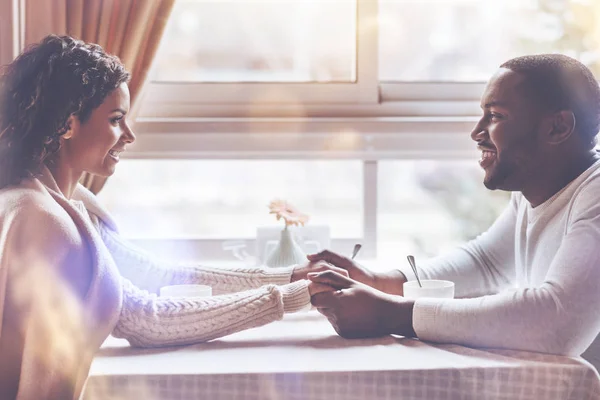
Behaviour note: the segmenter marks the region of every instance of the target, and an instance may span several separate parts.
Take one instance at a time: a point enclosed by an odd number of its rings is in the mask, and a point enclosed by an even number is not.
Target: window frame
[[[375,160],[397,158],[456,158],[471,157],[476,149],[469,135],[479,117],[459,116],[420,117],[409,117],[315,118],[311,119],[295,118],[182,118],[137,118],[135,129],[140,138],[124,153],[124,157],[139,158],[193,158],[213,159],[250,158],[279,159],[283,158],[306,159],[314,158]],[[351,135],[353,140],[336,141],[342,134]]]
[[[378,2],[369,0],[356,0],[357,11],[356,50],[356,82],[308,83],[197,83],[188,82],[176,83],[151,81],[148,86],[140,114],[145,115],[159,116],[165,108],[172,110],[183,108],[198,110],[215,105],[223,106],[245,104],[264,105],[268,106],[274,103],[292,107],[298,104],[321,104],[325,103],[344,104],[376,104],[378,100],[378,74],[377,55],[378,31],[370,26],[366,28],[368,21],[377,16]],[[268,99],[263,100],[263,93],[272,93]],[[185,114],[187,116],[201,116],[193,112]],[[175,116],[174,112],[168,115]]]
[[[379,80],[379,36],[378,25],[371,22],[378,20],[379,2],[370,0],[357,0],[357,80],[353,83],[203,83],[181,82],[175,83],[151,81],[147,84],[140,103],[138,116],[146,122],[153,120],[170,119],[176,121],[182,119],[197,118],[197,124],[209,123],[213,126],[222,122],[211,118],[243,118],[249,116],[253,118],[321,118],[326,117],[343,118],[366,117],[417,117],[460,116],[471,117],[479,114],[479,98],[485,82],[388,82]],[[265,101],[263,93],[275,93]]]
[[[418,154],[431,154],[431,143],[443,142],[442,158],[449,151],[464,153],[469,144],[462,143],[458,136],[469,132],[480,113],[479,98],[486,83],[480,82],[379,82],[378,77],[378,26],[371,21],[378,19],[379,1],[357,0],[357,82],[348,84],[309,83],[305,84],[251,83],[169,83],[149,81],[136,108],[135,130],[144,137],[144,142],[136,145],[134,157],[185,157],[216,158],[236,156],[253,158],[304,157],[346,157],[368,159],[403,157],[414,157]],[[358,147],[346,149],[332,149],[327,145],[339,131],[358,135]],[[277,87],[276,93],[287,93],[290,97],[267,103],[257,102],[254,94]],[[430,142],[426,150],[414,139],[418,135]]]

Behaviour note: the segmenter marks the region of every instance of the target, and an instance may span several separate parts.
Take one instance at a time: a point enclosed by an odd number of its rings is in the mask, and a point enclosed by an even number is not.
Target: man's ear
[[[575,116],[573,112],[569,110],[562,110],[557,112],[553,115],[551,128],[547,137],[548,143],[553,144],[558,144],[562,143],[571,137],[575,129],[576,124],[576,120]]]
[[[67,140],[72,138],[79,128],[80,123],[79,118],[72,114],[68,117],[67,124],[68,129],[67,130],[61,137],[61,139]]]

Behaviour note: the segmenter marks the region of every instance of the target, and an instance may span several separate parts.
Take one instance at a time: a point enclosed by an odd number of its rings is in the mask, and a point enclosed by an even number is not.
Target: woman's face
[[[125,118],[130,108],[130,96],[127,84],[123,83],[109,94],[101,105],[93,110],[89,118],[83,124],[77,116],[72,117],[70,129],[63,137],[61,149],[59,150],[61,161],[68,163],[72,169],[79,173],[86,172],[105,177],[112,175],[119,160],[120,153],[124,151],[127,144],[134,142],[135,136],[131,130]]]

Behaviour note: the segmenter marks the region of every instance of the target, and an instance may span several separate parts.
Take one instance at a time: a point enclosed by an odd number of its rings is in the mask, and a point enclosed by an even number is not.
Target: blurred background
[[[278,83],[332,85],[357,82],[361,64],[358,44],[369,27],[377,26],[375,74],[379,85],[484,83],[502,62],[523,54],[558,52],[577,58],[600,76],[600,1],[587,0],[379,0],[376,8],[363,17],[360,2],[349,0],[214,0],[177,0],[157,54],[151,78],[154,84],[239,84]],[[486,190],[482,183],[483,174],[478,165],[476,152],[444,157],[444,144],[416,130],[406,150],[431,147],[431,154],[421,150],[418,156],[343,156],[295,157],[268,153],[245,158],[243,151],[234,157],[203,159],[143,156],[122,160],[117,171],[98,195],[116,216],[125,235],[146,244],[162,240],[186,240],[218,247],[226,240],[242,240],[251,255],[257,226],[278,225],[266,206],[275,197],[286,199],[311,216],[310,224],[329,225],[334,246],[337,241],[373,241],[372,258],[395,260],[411,252],[420,258],[434,255],[466,241],[487,229],[505,206],[511,194]],[[468,129],[464,131],[464,146],[471,146]],[[428,94],[431,104],[436,102],[436,92]],[[208,258],[233,257],[228,252]],[[460,97],[460,86],[449,86]]]

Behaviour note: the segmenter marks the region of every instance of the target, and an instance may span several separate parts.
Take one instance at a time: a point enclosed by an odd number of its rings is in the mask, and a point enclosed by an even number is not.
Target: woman
[[[287,312],[294,312],[309,306],[311,294],[328,289],[305,281],[306,273],[330,268],[323,263],[276,269],[220,269],[161,265],[151,257],[127,243],[119,236],[115,223],[90,192],[77,183],[84,171],[106,177],[114,173],[120,154],[136,139],[125,118],[129,110],[128,73],[117,58],[106,54],[101,47],[69,38],[51,35],[29,48],[3,70],[0,76],[0,355],[0,398],[35,399],[72,399],[80,396],[94,354],[109,334],[126,339],[134,346],[182,345],[208,340],[280,319]],[[180,283],[204,283],[212,286],[217,296],[206,298],[160,298],[155,295],[161,286]]]

